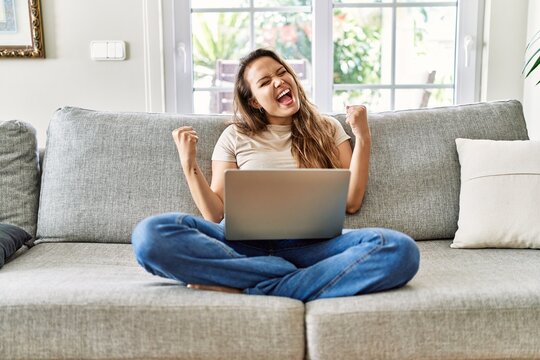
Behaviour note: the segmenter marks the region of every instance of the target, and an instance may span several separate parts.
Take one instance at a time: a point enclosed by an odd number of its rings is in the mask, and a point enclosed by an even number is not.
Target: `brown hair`
[[[297,86],[298,90],[300,109],[293,117],[291,128],[292,154],[300,168],[337,168],[341,166],[338,154],[338,150],[334,140],[335,130],[332,124],[321,116],[314,104],[309,101],[302,86],[292,68],[276,53],[267,49],[257,49],[241,59],[234,90],[234,109],[233,122],[241,132],[251,136],[259,133],[267,129],[268,122],[265,112],[251,106],[249,102],[253,95],[249,86],[244,77],[245,70],[252,62],[262,57],[269,57],[280,63],[293,78]]]

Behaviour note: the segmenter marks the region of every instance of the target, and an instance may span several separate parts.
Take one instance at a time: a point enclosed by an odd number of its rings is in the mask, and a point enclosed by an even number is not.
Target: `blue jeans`
[[[243,289],[244,293],[249,294],[282,296],[307,301],[323,298],[349,296],[376,292],[400,287],[406,284],[417,272],[419,265],[419,251],[415,241],[401,232],[379,228],[366,228],[355,230],[344,230],[342,235],[329,240],[299,240],[227,241],[224,236],[224,226],[191,215],[178,213],[165,213],[144,219],[136,226],[132,235],[132,242],[135,256],[139,264],[152,274],[193,284],[214,285]]]

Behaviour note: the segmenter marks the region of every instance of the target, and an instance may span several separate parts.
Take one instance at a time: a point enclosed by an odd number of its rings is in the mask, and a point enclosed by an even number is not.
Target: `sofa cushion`
[[[527,140],[528,137],[521,104],[514,100],[426,109],[390,112],[368,115],[372,138],[372,146],[369,175],[369,181],[363,204],[359,214],[346,217],[345,226],[350,228],[378,226],[392,228],[405,232],[417,240],[452,238],[457,229],[459,206],[460,180],[460,167],[455,145],[455,138],[506,140]],[[337,116],[344,124],[344,115]],[[350,135],[349,126],[344,126]]]
[[[66,243],[40,243],[4,266],[0,273],[0,329],[3,359],[253,359],[303,359],[305,343],[304,332],[304,303],[286,298],[213,292],[188,289],[180,283],[150,275],[136,263],[130,244]]]
[[[306,304],[306,329],[309,359],[334,359],[336,354],[345,359],[514,359],[537,358],[540,350],[540,338],[537,333],[540,328],[540,251],[534,250],[495,249],[456,250],[449,247],[451,240],[417,242],[421,252],[421,262],[419,272],[405,287],[398,290],[354,297],[318,300]]]
[[[102,112],[66,107],[55,112],[49,126],[46,150],[44,158],[42,184],[38,223],[39,241],[66,238],[72,241],[118,242],[129,243],[132,229],[139,221],[152,214],[175,211],[199,214],[191,196],[183,175],[177,151],[171,133],[178,126],[192,126],[201,134],[198,145],[198,162],[204,174],[210,180],[211,154],[219,136],[226,126],[226,117],[193,116],[147,113],[128,113]]]
[[[0,268],[4,265],[7,259],[17,252],[17,250],[21,248],[25,242],[31,240],[32,236],[28,234],[25,230],[13,225],[0,223]]]
[[[489,247],[512,248],[540,248],[540,141],[504,141],[455,139],[461,167],[460,209],[457,232],[452,244],[453,248],[480,248]]]
[[[39,167],[37,151],[37,143],[35,130],[30,124],[20,121],[13,120],[0,122],[0,223],[7,223],[20,227],[33,236],[36,232],[37,213],[39,194]]]
[[[56,112],[49,127],[38,222],[38,235],[48,242],[58,238],[68,238],[74,241],[129,242],[132,229],[137,222],[150,214],[175,211],[199,214],[185,182],[171,133],[178,126],[191,125],[199,132],[198,161],[209,182],[211,177],[211,153],[220,134],[226,126],[227,116],[187,116],[164,114],[100,112],[68,107]],[[457,228],[459,201],[459,164],[454,140],[459,137],[504,140],[526,140],[527,134],[521,105],[517,100],[440,108],[369,114],[372,137],[372,158],[370,162],[370,178],[363,205],[359,213],[346,218],[345,226],[350,228],[378,226],[401,230],[416,239],[452,238]],[[352,136],[343,116],[337,116]]]

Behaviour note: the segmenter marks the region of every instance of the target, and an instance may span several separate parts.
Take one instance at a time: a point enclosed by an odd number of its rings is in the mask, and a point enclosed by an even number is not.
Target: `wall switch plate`
[[[106,40],[102,41],[90,41],[91,59],[97,61],[120,61],[126,59],[126,44],[124,41],[114,40]]]

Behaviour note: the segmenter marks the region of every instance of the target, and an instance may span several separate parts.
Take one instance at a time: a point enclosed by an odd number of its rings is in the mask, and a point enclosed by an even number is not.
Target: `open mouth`
[[[290,89],[285,89],[278,95],[277,100],[280,104],[284,105],[288,105],[292,104],[293,100],[292,95]]]

